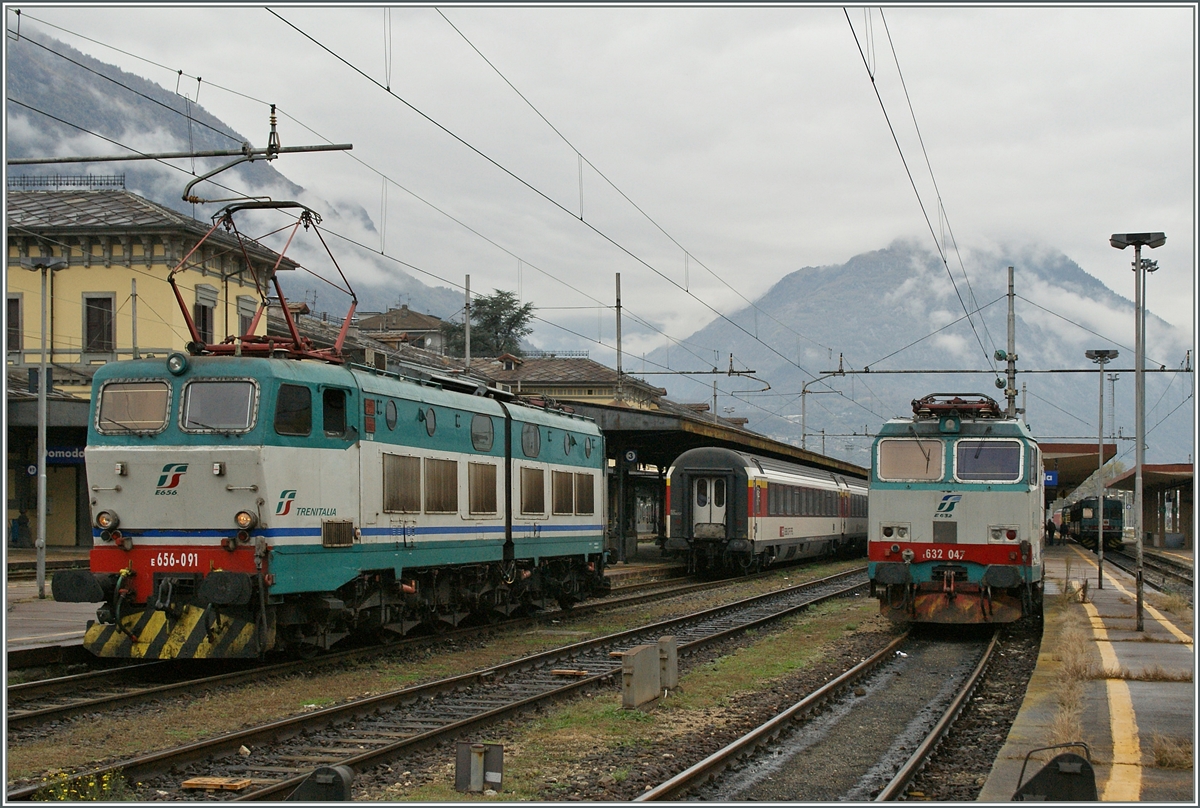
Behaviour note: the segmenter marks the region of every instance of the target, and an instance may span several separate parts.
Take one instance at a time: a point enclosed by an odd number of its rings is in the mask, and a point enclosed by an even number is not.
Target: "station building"
[[[166,277],[212,227],[122,189],[19,190],[6,190],[6,323],[7,527],[21,539],[37,535],[37,392],[42,358],[42,324],[45,317],[47,381],[47,545],[91,546],[91,528],[83,461],[92,374],[102,363],[183,351],[191,336]],[[254,277],[268,278],[280,255],[260,245],[242,251],[233,237],[218,231],[189,261],[175,279],[203,339],[219,342],[227,335],[246,333],[261,299]],[[254,333],[266,333],[268,317],[261,317]],[[292,270],[296,264],[284,258],[278,268]],[[44,273],[47,295],[41,299]]]

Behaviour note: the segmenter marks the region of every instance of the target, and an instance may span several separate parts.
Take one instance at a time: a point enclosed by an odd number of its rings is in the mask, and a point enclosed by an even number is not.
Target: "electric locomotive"
[[[95,537],[88,570],[56,572],[52,584],[56,601],[101,603],[85,634],[84,647],[99,657],[162,659],[261,657],[269,652],[315,653],[351,636],[384,639],[422,628],[434,630],[572,603],[607,589],[604,573],[605,452],[603,436],[593,421],[564,412],[530,406],[512,396],[462,380],[395,373],[343,363],[338,355],[354,306],[333,349],[316,349],[298,333],[283,304],[291,339],[248,334],[217,344],[202,343],[177,287],[175,292],[193,338],[187,354],[107,363],[95,372],[85,459]]]
[[[873,595],[879,599],[882,614],[896,621],[927,623],[1005,623],[1041,610],[1043,584],[1044,495],[1041,453],[1026,424],[1006,415],[991,397],[965,394],[935,394],[913,401],[913,418],[889,419],[873,442],[870,487],[868,569]]]
[[[779,562],[864,552],[867,523],[867,491],[865,482],[838,474],[724,448],[702,447],[683,452],[668,471],[667,484],[668,535],[664,551],[686,555],[691,572],[722,574],[752,572]]]
[[[1099,533],[1097,518],[1096,497],[1089,497],[1077,501],[1064,510],[1064,526],[1066,534],[1084,547],[1095,552]],[[1123,548],[1124,536],[1123,507],[1120,499],[1105,497],[1103,513],[1104,546],[1106,551],[1118,551]]]

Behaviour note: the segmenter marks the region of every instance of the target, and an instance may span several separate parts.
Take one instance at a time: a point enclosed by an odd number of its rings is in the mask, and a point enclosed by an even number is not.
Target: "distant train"
[[[1090,497],[1075,502],[1063,510],[1063,529],[1066,535],[1088,549],[1095,551],[1099,532],[1096,510],[1097,497]],[[1105,497],[1103,526],[1104,536],[1104,546],[1106,551],[1117,551],[1122,549],[1124,540],[1123,506],[1120,499]]]
[[[1006,623],[1040,611],[1043,597],[1044,489],[1040,448],[1024,423],[1004,415],[995,401],[987,396],[935,394],[913,401],[913,417],[887,421],[873,443],[870,488],[869,575],[883,615],[897,621],[924,623]]]
[[[867,487],[864,481],[825,471],[724,448],[707,447],[688,450],[679,456],[668,471],[666,505],[669,516],[666,552],[685,555],[692,572],[719,574],[755,571],[779,562],[865,552],[867,529]]]

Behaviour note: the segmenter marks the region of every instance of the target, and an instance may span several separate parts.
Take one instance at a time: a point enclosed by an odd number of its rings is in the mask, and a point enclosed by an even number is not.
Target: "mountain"
[[[235,131],[187,97],[83,54],[58,40],[27,31],[9,41],[6,67],[7,155],[8,159],[131,154],[117,142],[146,153],[237,150],[252,140]],[[263,196],[300,202],[322,216],[322,228],[362,244],[379,243],[379,235],[369,214],[358,204],[335,205],[287,179],[267,160],[260,159],[236,166],[195,187],[193,194],[209,197]],[[102,175],[123,174],[126,188],[157,203],[205,221],[225,203],[194,205],[182,200],[182,192],[194,176],[234,161],[235,157],[211,157],[189,162],[171,161],[187,168],[185,172],[153,160],[9,166],[7,176]],[[428,286],[373,251],[345,246],[343,241],[332,246],[359,299],[359,310],[380,312],[402,300],[414,310],[446,318],[462,308],[462,294],[449,288]],[[323,309],[343,315],[350,299],[307,275],[284,279],[285,294],[300,299],[315,293]],[[321,246],[297,239],[287,254],[325,277],[339,280]],[[266,244],[280,250],[284,243],[267,239]],[[249,220],[265,223],[265,215]]]
[[[693,345],[721,346],[722,359],[732,352],[735,367],[755,370],[754,377],[770,383],[770,391],[721,396],[718,405],[750,419],[749,428],[800,445],[802,411],[806,409],[807,448],[820,451],[824,429],[826,454],[865,466],[869,463],[869,437],[886,418],[911,415],[910,401],[930,393],[983,393],[1005,404],[1004,392],[993,383],[1004,378],[1005,363],[995,360],[995,350],[1007,350],[1007,267],[1014,266],[1015,320],[1018,400],[1035,435],[1046,441],[1097,439],[1099,369],[1083,353],[1092,348],[1118,348],[1120,355],[1106,371],[1134,368],[1133,302],[1113,292],[1059,251],[1031,248],[963,254],[967,277],[954,259],[953,280],[937,254],[914,244],[898,240],[887,248],[857,255],[841,266],[804,267],[785,276],[750,307],[707,325],[684,341]],[[1148,462],[1185,462],[1191,458],[1194,434],[1191,373],[1146,373]],[[1192,343],[1183,331],[1150,314],[1147,318],[1147,368],[1181,369]],[[1126,437],[1134,433],[1134,375],[1121,372],[1116,383],[1116,425]],[[682,377],[654,376],[676,400],[705,400],[694,382]],[[722,390],[753,390],[759,387],[749,379],[717,379]],[[1118,440],[1118,457],[1125,467],[1133,466],[1133,441]],[[665,347],[647,355],[647,361],[670,365],[671,353]],[[911,370],[988,370],[971,374],[911,374]],[[839,369],[839,361],[847,374],[813,383],[814,376]],[[673,370],[696,370],[675,352]],[[1112,406],[1106,381],[1106,436]]]

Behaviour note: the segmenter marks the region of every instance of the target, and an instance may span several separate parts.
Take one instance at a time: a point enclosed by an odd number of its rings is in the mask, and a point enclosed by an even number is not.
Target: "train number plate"
[[[159,552],[150,558],[150,567],[155,568],[194,568],[199,566],[200,561],[198,552]]]
[[[933,547],[929,548],[924,548],[921,552],[921,560],[965,560],[967,551],[959,549],[945,549],[938,547]]]

